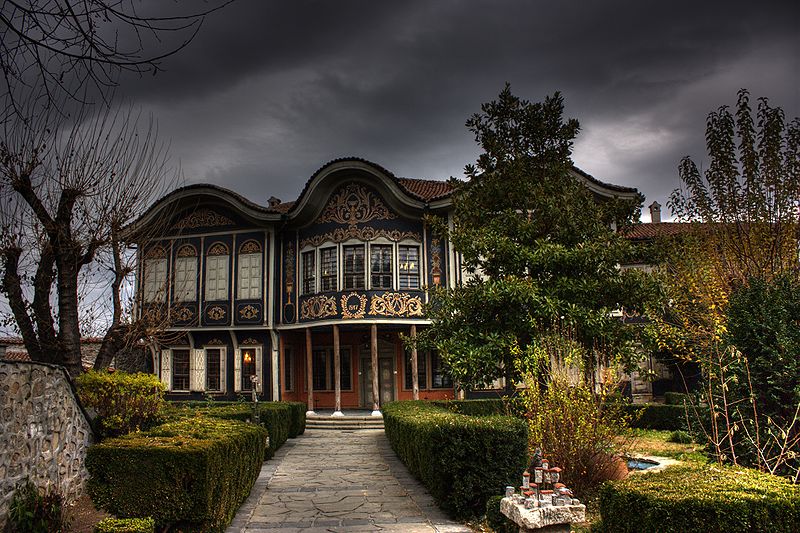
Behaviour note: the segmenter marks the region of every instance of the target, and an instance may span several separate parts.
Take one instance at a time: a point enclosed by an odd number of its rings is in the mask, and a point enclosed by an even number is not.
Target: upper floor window
[[[310,294],[314,293],[316,289],[315,268],[315,251],[312,250],[302,253],[302,294]]]
[[[262,286],[262,249],[260,244],[252,240],[248,240],[240,247],[238,259],[238,274],[237,278],[238,290],[237,299],[260,299]]]
[[[320,250],[321,276],[321,291],[337,291],[337,276],[338,272],[337,265],[337,247],[328,247]]]
[[[402,245],[398,247],[399,257],[399,286],[400,290],[416,289],[420,289],[420,271],[419,250],[419,246],[410,246]]]
[[[195,302],[197,295],[196,285],[197,281],[197,252],[193,245],[183,245],[178,250],[175,264],[174,297],[174,302]]]
[[[228,247],[222,243],[216,243],[207,251],[205,274],[205,292],[206,300],[213,301],[228,300],[228,295],[229,259],[230,259]]]
[[[218,392],[223,390],[224,380],[224,376],[222,362],[225,354],[225,350],[221,348],[205,348],[205,377],[206,383],[205,390],[212,391]]]
[[[167,263],[166,251],[163,248],[159,247],[147,253],[144,263],[143,298],[145,302],[156,302],[163,303],[166,299]]]
[[[344,262],[344,290],[357,289],[365,289],[365,251],[363,245],[343,246]]]
[[[371,289],[392,289],[393,284],[392,265],[392,245],[370,245],[370,255]]]

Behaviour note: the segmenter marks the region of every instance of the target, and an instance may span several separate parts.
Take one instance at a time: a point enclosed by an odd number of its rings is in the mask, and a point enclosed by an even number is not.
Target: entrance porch
[[[379,415],[381,405],[394,400],[453,398],[455,393],[453,383],[442,367],[441,360],[436,352],[406,350],[400,335],[416,336],[416,326],[385,325],[381,324],[345,325],[334,324],[280,332],[281,399],[291,401],[301,401],[307,404],[309,412],[331,410],[331,416],[342,416],[344,408],[367,410],[371,414]]]

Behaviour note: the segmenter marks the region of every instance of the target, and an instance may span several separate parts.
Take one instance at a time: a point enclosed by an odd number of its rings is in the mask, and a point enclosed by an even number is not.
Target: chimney
[[[275,196],[271,196],[268,201],[268,204],[270,208],[274,208],[275,207],[281,203],[281,200]]]
[[[661,223],[661,205],[655,200],[649,207],[651,218],[651,223]]]

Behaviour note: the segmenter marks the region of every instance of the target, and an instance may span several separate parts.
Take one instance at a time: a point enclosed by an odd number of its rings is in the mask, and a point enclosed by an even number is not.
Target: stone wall
[[[12,361],[0,361],[0,529],[4,524],[14,489],[18,482],[28,477],[39,487],[55,487],[71,502],[83,491],[88,474],[85,467],[86,451],[93,438],[89,421],[76,399],[72,386],[63,367],[39,363]]]

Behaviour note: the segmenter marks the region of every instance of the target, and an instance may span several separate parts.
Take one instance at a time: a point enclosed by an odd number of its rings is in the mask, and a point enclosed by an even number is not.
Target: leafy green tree
[[[800,448],[800,402],[798,398],[798,340],[796,335],[798,274],[798,206],[800,202],[800,118],[787,122],[783,110],[760,97],[754,114],[747,89],[740,90],[734,111],[724,105],[708,115],[706,133],[708,162],[703,173],[689,156],[680,161],[679,171],[682,185],[671,197],[670,206],[679,221],[687,223],[684,237],[670,246],[662,273],[666,296],[663,307],[651,310],[648,330],[662,351],[700,364],[704,378],[702,397],[713,415],[701,428],[717,461],[750,464],[772,473],[787,473],[797,481],[800,477]]]
[[[467,387],[478,387],[504,376],[509,390],[520,377],[522,368],[518,363],[534,350],[537,342],[553,331],[567,331],[579,344],[585,369],[590,372],[604,356],[632,355],[632,332],[613,314],[616,309],[638,310],[647,286],[644,274],[619,268],[631,251],[627,242],[612,228],[632,224],[642,203],[639,196],[633,201],[595,197],[572,171],[571,151],[579,126],[577,120],[563,118],[563,98],[557,93],[536,104],[514,96],[507,84],[496,100],[485,104],[466,123],[483,152],[475,164],[465,167],[466,181],[451,179],[454,189],[453,229],[438,228],[448,234],[455,248],[463,257],[463,265],[473,276],[455,289],[435,289],[428,313],[433,323],[421,339],[439,349],[454,378]]]

